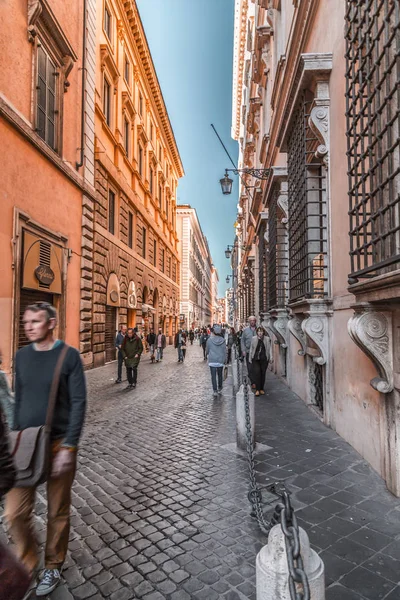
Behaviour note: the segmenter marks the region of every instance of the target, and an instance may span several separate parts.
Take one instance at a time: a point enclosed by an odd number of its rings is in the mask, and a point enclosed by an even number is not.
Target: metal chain
[[[243,366],[240,370],[238,352],[236,354],[238,368],[238,382],[243,381],[245,410],[247,451],[250,480],[250,486],[248,497],[252,507],[252,513],[256,518],[261,531],[268,536],[274,526],[280,523],[285,540],[289,574],[289,588],[291,600],[310,600],[310,589],[301,554],[299,530],[296,517],[290,500],[290,496],[283,483],[275,483],[267,487],[269,491],[279,496],[280,500],[277,504],[270,520],[266,520],[262,506],[262,493],[257,484],[254,461],[254,455],[249,398],[249,385],[247,375],[243,375]],[[242,378],[239,374],[242,370]]]

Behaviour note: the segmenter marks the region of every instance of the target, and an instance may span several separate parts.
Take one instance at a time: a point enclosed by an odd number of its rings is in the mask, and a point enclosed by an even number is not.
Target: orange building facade
[[[81,349],[86,367],[98,366],[115,359],[115,336],[120,323],[138,327],[144,335],[152,327],[161,327],[171,343],[176,330],[179,311],[179,280],[180,262],[177,249],[176,220],[176,192],[178,180],[183,174],[183,168],[135,1],[104,0],[98,4],[96,24],[95,147],[95,175],[96,199],[85,211],[88,227],[83,236],[83,246],[93,246],[93,259],[87,262],[83,278],[87,283],[82,299]]]
[[[94,97],[90,91],[95,69],[82,58],[91,52],[89,37],[94,24],[95,2],[80,0],[71,4],[47,0],[30,0],[20,3],[4,0],[0,17],[2,67],[0,71],[0,136],[2,148],[0,199],[1,212],[0,229],[0,312],[0,347],[5,371],[11,374],[14,354],[19,347],[27,343],[21,322],[23,311],[28,304],[39,301],[49,301],[57,306],[60,315],[58,335],[72,345],[79,348],[82,252],[81,246],[82,212],[87,199],[94,198],[94,138],[88,132],[94,119]]]

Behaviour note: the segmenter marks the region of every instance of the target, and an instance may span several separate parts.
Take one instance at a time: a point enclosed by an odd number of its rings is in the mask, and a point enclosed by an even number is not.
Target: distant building
[[[214,323],[219,322],[219,303],[218,296],[219,276],[216,267],[212,264],[211,275],[211,280],[212,302],[212,322]]]
[[[88,280],[88,301],[81,324],[81,344],[85,363],[89,366],[98,366],[115,358],[115,336],[119,323],[136,326],[146,335],[150,327],[161,327],[171,342],[178,326],[179,306],[179,278],[180,268],[176,227],[176,191],[179,178],[183,176],[183,167],[137,6],[135,0],[104,0],[97,18],[96,45],[96,80],[95,159],[96,201],[87,207],[85,217],[90,230],[85,243],[94,247],[93,261],[87,263],[88,278],[93,277],[93,292],[91,300]]]
[[[215,275],[212,275],[214,269],[207,240],[202,231],[196,210],[189,205],[177,205],[177,229],[179,254],[181,262],[181,276],[180,325],[189,329],[208,325],[212,322],[214,306],[213,285]]]
[[[218,298],[218,317],[217,322],[222,324],[227,322],[226,319],[226,301],[225,297],[221,297],[223,298]]]
[[[235,313],[234,300],[234,292],[233,288],[228,288],[225,293],[225,322],[231,326],[234,326],[234,317]]]

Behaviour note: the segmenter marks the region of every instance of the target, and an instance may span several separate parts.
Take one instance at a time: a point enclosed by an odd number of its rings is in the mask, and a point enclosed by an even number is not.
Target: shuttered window
[[[36,100],[36,130],[38,134],[52,149],[57,151],[57,122],[58,112],[57,108],[58,100],[58,76],[57,67],[40,43],[37,49],[37,83],[36,87],[37,91]]]

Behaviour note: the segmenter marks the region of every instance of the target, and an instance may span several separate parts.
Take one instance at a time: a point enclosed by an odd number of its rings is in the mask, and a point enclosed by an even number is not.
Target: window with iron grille
[[[130,211],[128,214],[128,246],[131,248],[133,248],[133,215]]]
[[[277,202],[281,192],[277,187],[273,192],[269,207],[269,218],[268,222],[269,230],[269,249],[268,272],[268,310],[283,307],[287,304],[288,298],[288,244],[287,229],[282,221],[285,217],[283,212],[279,207]]]
[[[57,120],[58,112],[57,107],[59,91],[58,80],[58,74],[56,65],[45,50],[41,43],[37,49],[37,67],[36,126],[36,130],[38,134],[53,150],[57,150]]]
[[[267,256],[267,246],[265,238],[266,226],[266,221],[264,220],[261,224],[259,232],[258,249],[258,257],[259,265],[258,263],[259,277],[259,305],[261,313],[267,312],[267,263],[268,265]]]
[[[400,75],[399,53],[400,41],[400,0],[347,0],[346,23],[346,102],[348,157],[351,276],[351,282],[383,274],[399,268],[400,258],[400,165],[399,155],[400,95],[399,83]]]
[[[108,197],[108,231],[112,234],[116,233],[115,232],[115,193],[111,190],[109,190]]]
[[[106,122],[108,126],[111,126],[111,85],[106,78],[107,77],[104,77],[103,88],[103,110],[105,117]]]
[[[313,97],[311,93],[305,92],[297,105],[288,141],[288,189],[289,223],[288,231],[289,247],[289,276],[290,298],[291,302],[305,298],[322,299],[328,294],[326,190],[325,168],[315,156],[319,142],[311,130],[309,123],[310,112],[312,107]]]

